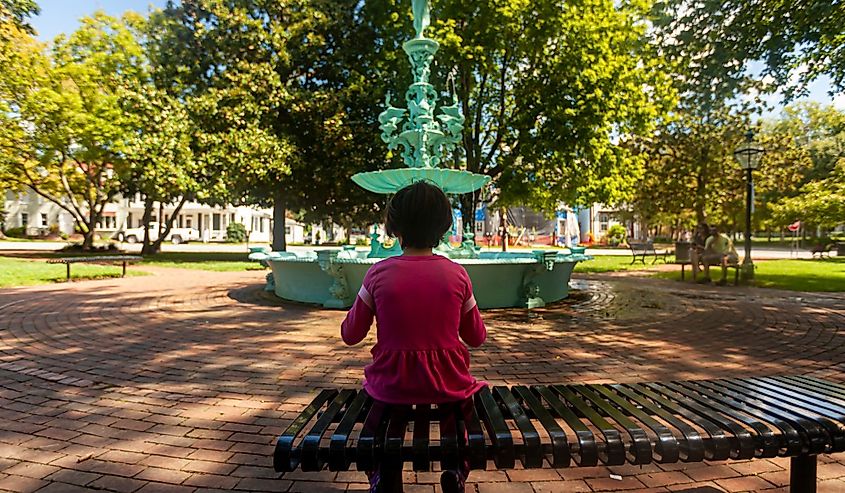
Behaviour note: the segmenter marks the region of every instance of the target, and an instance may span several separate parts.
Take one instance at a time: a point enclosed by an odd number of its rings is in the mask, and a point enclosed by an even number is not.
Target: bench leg
[[[682,268],[682,272],[681,279],[683,282],[685,279],[685,265],[683,264],[681,264]]]
[[[125,261],[123,261],[122,266],[122,276],[120,277],[125,277],[126,273],[126,268],[127,262]]]
[[[790,493],[816,493],[817,464],[817,455],[802,455],[791,458],[790,467]]]
[[[70,263],[66,263],[66,269],[67,281],[69,282],[71,279],[71,267]]]

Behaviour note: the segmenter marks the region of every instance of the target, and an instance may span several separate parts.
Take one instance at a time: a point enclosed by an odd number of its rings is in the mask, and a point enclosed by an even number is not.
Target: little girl
[[[365,369],[364,388],[374,399],[393,404],[438,404],[465,400],[487,384],[472,377],[469,371],[469,353],[462,341],[472,347],[479,347],[486,339],[486,330],[477,307],[468,275],[461,266],[432,251],[452,225],[451,204],[440,188],[422,181],[400,190],[389,202],[386,219],[386,233],[398,239],[404,254],[378,262],[368,271],[353,306],[342,325],[342,338],[347,345],[355,345],[365,338],[375,317],[377,321],[377,342],[371,351],[374,360]],[[401,489],[401,473],[370,472],[370,493],[383,493]],[[465,465],[461,471],[444,471],[440,477],[443,493],[462,493],[469,470]]]

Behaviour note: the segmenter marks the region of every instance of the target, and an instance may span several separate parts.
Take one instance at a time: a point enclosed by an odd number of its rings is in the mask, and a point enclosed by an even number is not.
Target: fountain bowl
[[[567,298],[569,291],[569,281],[575,265],[593,257],[569,252],[539,251],[521,252],[480,252],[473,258],[452,258],[466,270],[473,284],[474,294],[480,309],[509,308],[536,308]],[[286,300],[318,305],[334,309],[346,309],[351,306],[369,268],[385,258],[369,258],[368,252],[348,247],[342,250],[325,250],[299,253],[285,252],[257,252],[250,255],[250,259],[261,262],[273,271],[267,277],[267,290]]]

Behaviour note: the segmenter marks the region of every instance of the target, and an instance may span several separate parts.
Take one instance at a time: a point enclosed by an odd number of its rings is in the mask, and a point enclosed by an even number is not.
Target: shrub
[[[356,246],[367,246],[370,244],[370,240],[366,238],[358,238],[355,243]]]
[[[234,222],[236,223],[231,223],[227,226],[226,235],[226,241],[230,243],[241,243],[246,241],[247,235],[246,227],[241,223]]]
[[[606,235],[608,242],[611,246],[617,246],[623,242],[627,236],[627,232],[624,226],[617,224],[613,224],[608,230]]]
[[[5,231],[6,236],[14,238],[26,238],[25,227],[16,227],[9,229]]]

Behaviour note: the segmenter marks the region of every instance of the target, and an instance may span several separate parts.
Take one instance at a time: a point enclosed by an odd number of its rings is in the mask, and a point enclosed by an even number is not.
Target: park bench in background
[[[61,263],[66,265],[67,269],[67,280],[70,281],[71,277],[71,264],[78,263],[86,263],[109,264],[122,263],[122,277],[125,277],[127,264],[130,263],[142,261],[144,257],[138,256],[127,256],[107,255],[105,256],[85,256],[54,258],[47,261],[51,264],[57,264]]]
[[[629,242],[629,247],[633,256],[631,264],[632,265],[638,261],[645,265],[646,256],[653,256],[652,264],[656,263],[657,259],[662,259],[666,263],[668,257],[675,253],[670,249],[665,249],[657,250],[651,240],[645,243]]]
[[[826,244],[819,244],[815,246],[811,249],[811,254],[814,259],[817,254],[820,260],[826,256],[830,259],[830,252],[836,249],[836,244],[832,243],[828,243]]]
[[[790,492],[816,492],[816,455],[845,451],[845,386],[811,377],[791,376],[632,384],[487,387],[465,402],[445,405],[390,405],[375,401],[362,390],[322,390],[278,439],[273,459],[276,471],[347,471],[352,465],[360,471],[382,468],[400,471],[407,462],[416,471],[428,471],[438,461],[442,469],[455,469],[467,459],[472,469],[487,469],[490,460],[497,469],[514,469],[518,460],[523,468],[590,466],[713,461],[782,457],[791,457]],[[439,430],[432,439],[431,429]]]

